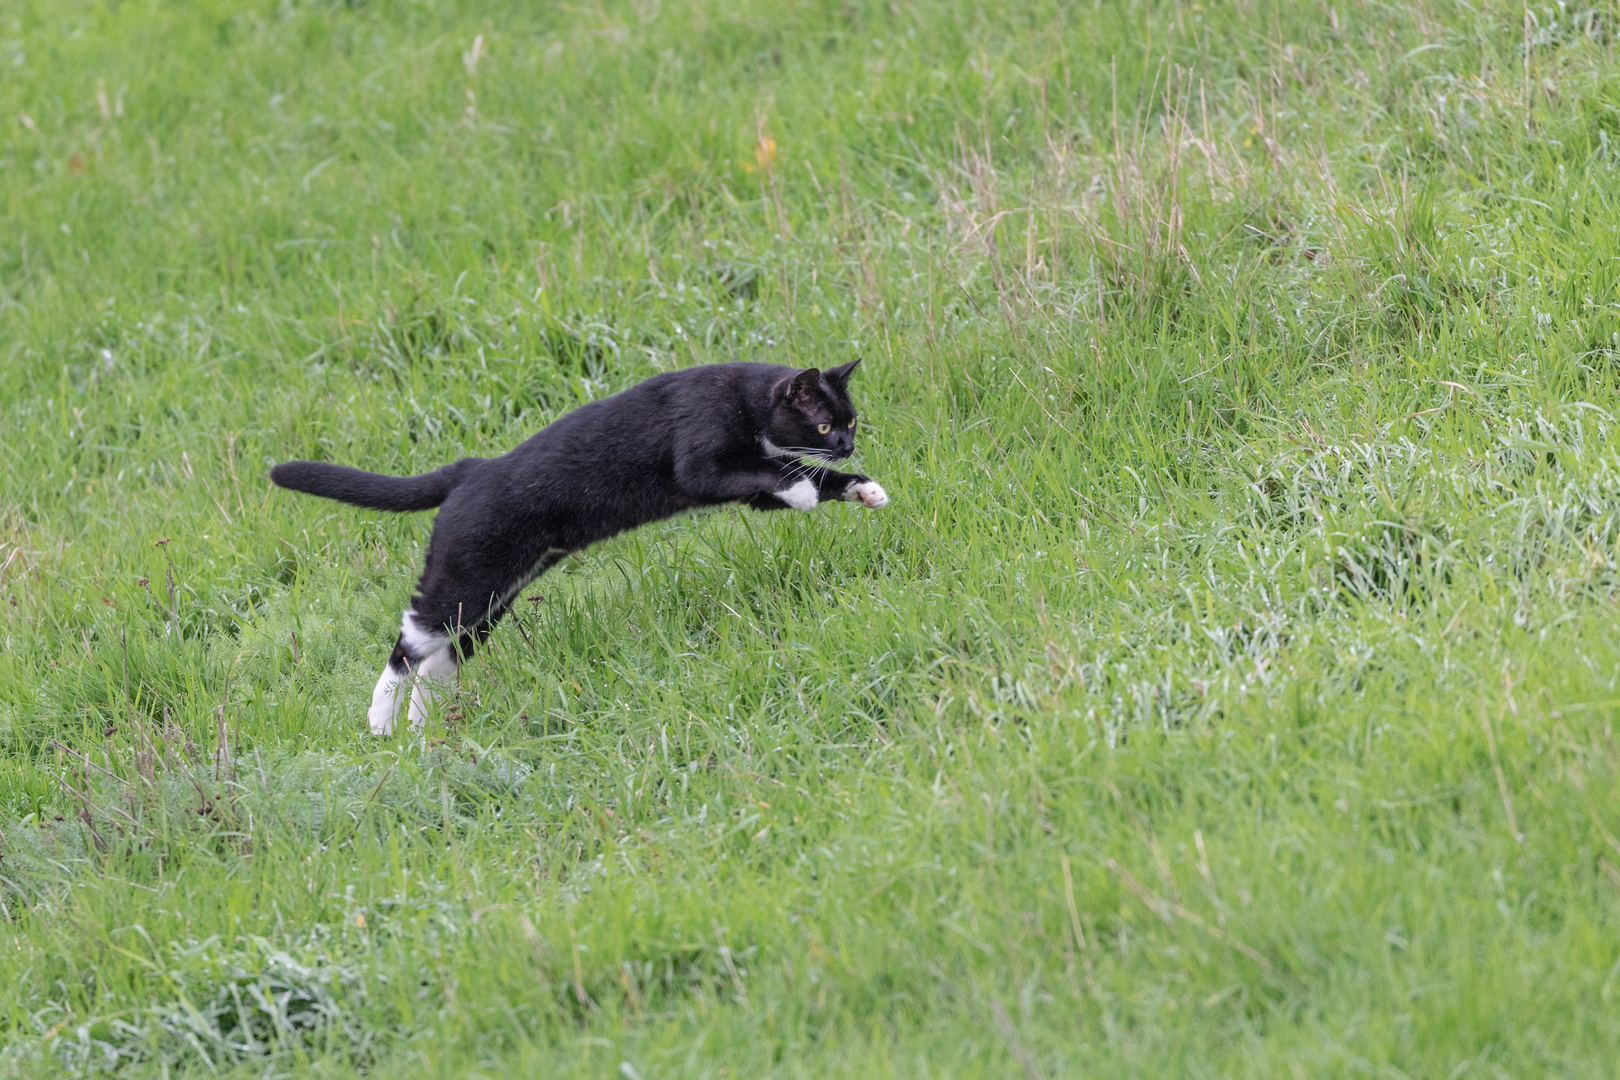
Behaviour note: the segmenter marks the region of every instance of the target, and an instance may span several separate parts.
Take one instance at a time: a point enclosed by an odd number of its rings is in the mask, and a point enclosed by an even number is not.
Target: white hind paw
[[[859,502],[869,509],[879,509],[888,503],[888,497],[882,486],[875,482],[867,480],[852,484],[846,493],[846,499]]]
[[[398,710],[394,708],[389,708],[385,711],[374,707],[368,711],[369,727],[372,735],[382,737],[391,735],[394,729],[396,715]]]
[[[372,702],[367,714],[370,731],[377,736],[392,735],[399,712],[406,706],[411,690],[410,680],[400,676],[389,667],[385,667],[374,690]]]

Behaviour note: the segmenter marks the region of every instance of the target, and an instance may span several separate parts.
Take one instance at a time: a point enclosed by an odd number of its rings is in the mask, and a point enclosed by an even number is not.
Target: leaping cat
[[[847,384],[860,360],[822,371],[752,363],[716,364],[667,373],[569,412],[500,458],[466,458],[419,477],[392,477],[326,463],[293,460],[270,470],[274,484],[376,510],[419,511],[438,507],[421,577],[391,656],[375,687],[367,720],[374,735],[390,735],[405,701],[413,728],[422,725],[437,691],[487,636],[521,590],[567,554],[627,530],[689,510],[737,501],[759,510],[790,508],[807,511],[826,500],[854,501],[874,510],[888,503],[883,488],[869,478],[804,462],[836,462],[851,456],[858,423]]]

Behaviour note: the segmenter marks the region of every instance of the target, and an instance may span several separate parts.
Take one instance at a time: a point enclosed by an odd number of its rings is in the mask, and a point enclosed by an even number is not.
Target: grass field
[[[1620,1061],[1620,426],[1620,59],[1616,10],[1493,0],[1037,3],[603,0],[589,7],[466,0],[8,0],[0,20],[0,1075],[653,1077],[1603,1077]],[[711,513],[665,523],[573,557],[534,586],[423,737],[370,738],[362,714],[408,598],[430,518],[369,513],[271,489],[270,463],[313,456],[401,474],[507,449],[563,411],[664,369],[738,358],[827,367],[860,354],[858,463],[891,493],[883,512]]]

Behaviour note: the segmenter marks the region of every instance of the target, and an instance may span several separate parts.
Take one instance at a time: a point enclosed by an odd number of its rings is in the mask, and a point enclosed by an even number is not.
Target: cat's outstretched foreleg
[[[824,501],[845,501],[856,502],[870,509],[882,508],[889,500],[880,484],[863,475],[844,473],[819,467],[793,469],[793,481],[779,490],[759,493],[744,500],[752,508],[760,510],[775,510],[789,507],[807,511]]]
[[[718,503],[740,501],[760,509],[779,509],[785,506],[800,510],[812,510],[820,500],[817,486],[806,467],[768,458],[746,458],[716,461],[698,452],[676,457],[676,482],[685,493],[706,502]]]
[[[856,502],[870,509],[879,509],[888,503],[888,497],[881,485],[864,475],[844,473],[817,467],[812,470],[820,501],[845,501]]]
[[[847,486],[838,498],[847,501],[857,502],[869,509],[879,509],[887,504],[889,498],[882,486],[869,478],[858,478],[856,482]]]

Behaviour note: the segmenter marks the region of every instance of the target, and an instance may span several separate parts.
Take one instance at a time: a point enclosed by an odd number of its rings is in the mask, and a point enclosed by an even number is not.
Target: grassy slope
[[[1514,5],[1147,4],[1092,6],[710,2],[571,7],[509,3],[21,0],[0,10],[0,835],[0,1025],[9,1069],[585,1076],[1605,1075],[1620,1056],[1615,593],[1620,556],[1616,274],[1620,66],[1605,17]],[[267,464],[309,454],[400,472],[503,449],[568,407],[670,366],[747,357],[827,365],[862,353],[863,463],[895,499],[883,513],[710,514],[643,531],[570,560],[467,672],[456,704],[423,742],[370,740],[360,717],[428,524],[271,492]]]

